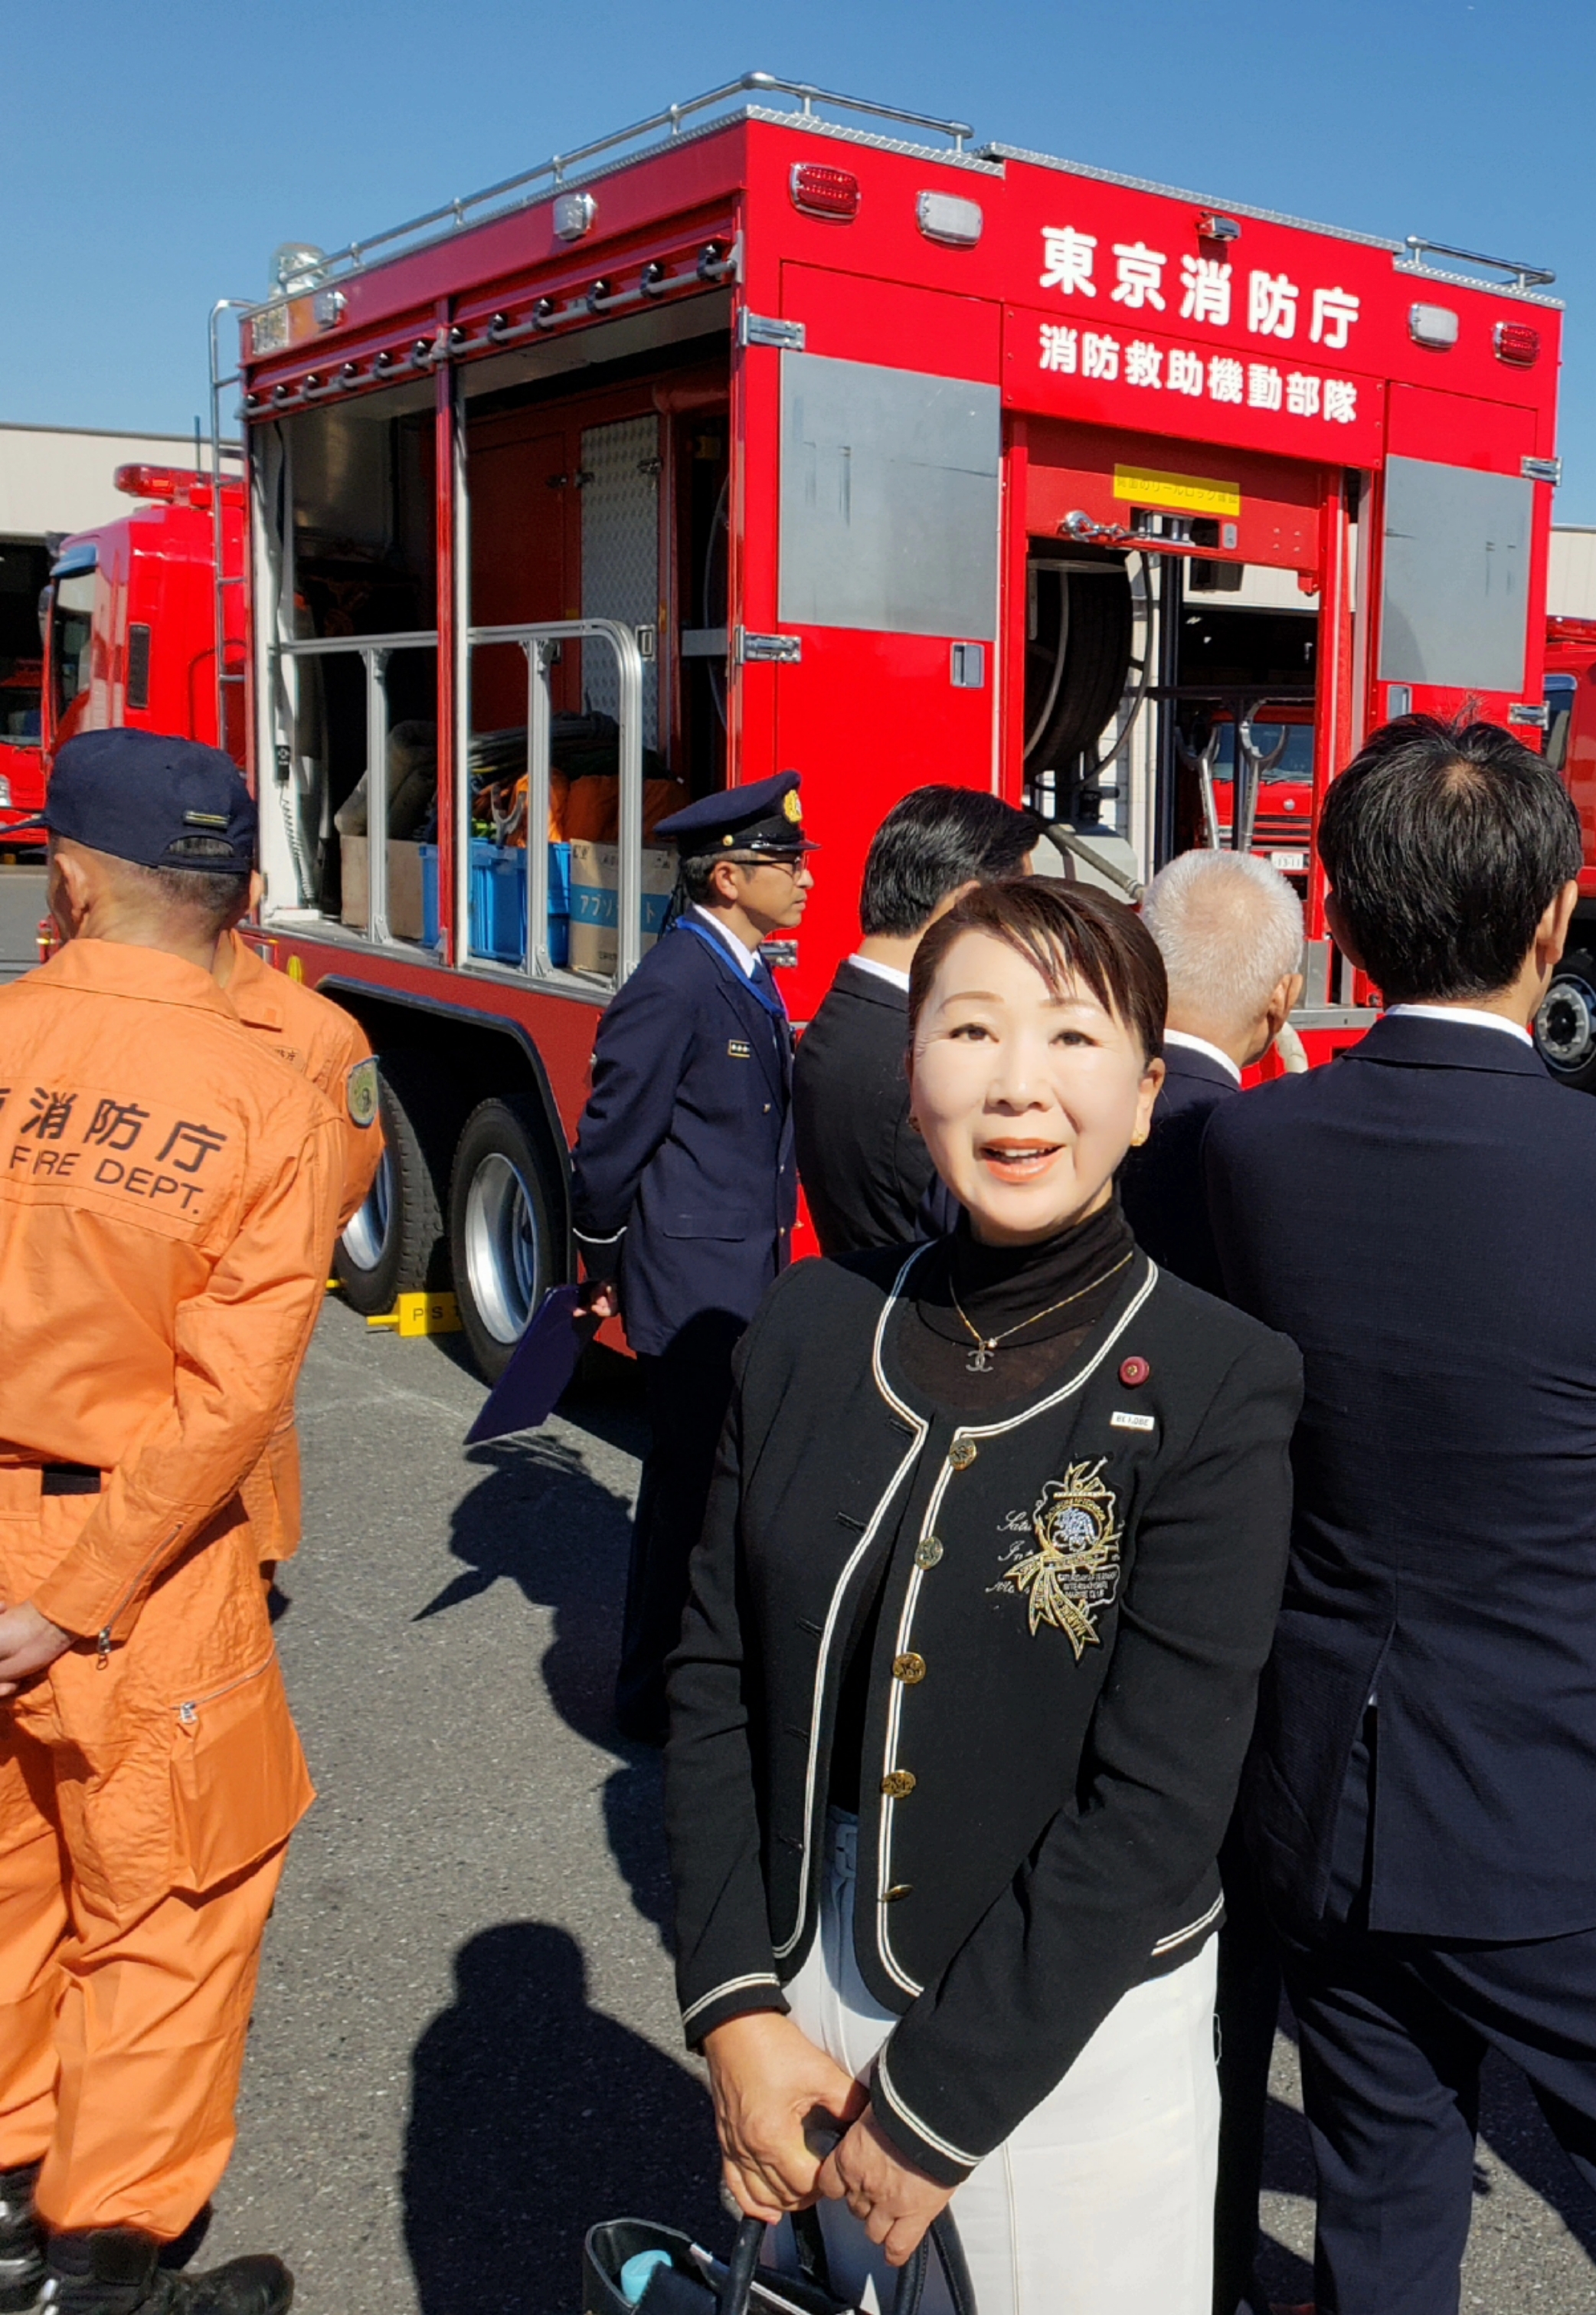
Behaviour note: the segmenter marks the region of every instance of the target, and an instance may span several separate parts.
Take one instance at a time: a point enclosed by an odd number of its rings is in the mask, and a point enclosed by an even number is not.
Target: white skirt
[[[1212,1937],[1191,1961],[1129,1991],[1114,2007],[1056,2088],[956,2190],[952,2204],[980,2315],[1211,2315],[1213,2220],[1219,2107],[1213,2041],[1217,1946]],[[838,2063],[861,2079],[897,2020],[868,1992],[852,1944],[857,1822],[833,1811],[815,1947],[786,1991],[797,2026]],[[891,2310],[897,2275],[842,2203],[819,2205],[834,2289],[865,2310]],[[951,2305],[933,2252],[921,2315],[951,2315]],[[793,2244],[777,2240],[772,2252],[792,2272]]]

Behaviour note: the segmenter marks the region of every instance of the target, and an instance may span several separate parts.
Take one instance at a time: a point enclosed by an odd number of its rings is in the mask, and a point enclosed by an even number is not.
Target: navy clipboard
[[[575,1283],[551,1288],[525,1330],[503,1374],[490,1394],[466,1436],[467,1446],[538,1427],[545,1421],[572,1379],[581,1350],[597,1326],[578,1309],[583,1289]]]

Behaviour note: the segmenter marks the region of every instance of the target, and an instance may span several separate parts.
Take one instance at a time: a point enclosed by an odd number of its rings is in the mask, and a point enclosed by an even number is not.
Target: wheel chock
[[[367,1317],[368,1329],[394,1329],[403,1339],[419,1338],[463,1331],[456,1297],[452,1292],[410,1291],[400,1295],[392,1312]]]

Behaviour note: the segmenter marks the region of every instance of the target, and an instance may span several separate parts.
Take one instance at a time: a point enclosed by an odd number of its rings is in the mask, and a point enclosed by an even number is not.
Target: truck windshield
[[[56,582],[52,612],[52,664],[54,675],[54,707],[58,728],[63,723],[75,701],[88,690],[95,572],[91,569],[60,576]]]
[[[1251,746],[1267,760],[1284,740],[1283,750],[1278,761],[1262,776],[1266,784],[1310,785],[1313,777],[1314,732],[1311,723],[1280,725],[1260,721],[1250,723]],[[1215,780],[1228,782],[1234,778],[1236,736],[1235,724],[1227,723],[1222,729],[1214,770]]]
[[[1571,675],[1553,673],[1545,678],[1545,703],[1547,718],[1544,750],[1547,762],[1560,772],[1565,768],[1570,725],[1577,680]]]

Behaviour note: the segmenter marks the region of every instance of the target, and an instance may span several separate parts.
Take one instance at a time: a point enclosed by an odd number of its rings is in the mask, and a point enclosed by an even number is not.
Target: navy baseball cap
[[[799,794],[800,774],[787,770],[763,781],[721,791],[699,800],[657,823],[653,835],[668,839],[685,856],[739,853],[788,856],[818,848],[805,835]]]
[[[54,760],[43,812],[22,827],[44,829],[96,850],[149,868],[183,868],[215,874],[247,874],[253,866],[257,829],[256,807],[232,758],[217,749],[182,738],[124,728],[84,732],[66,742]]]

